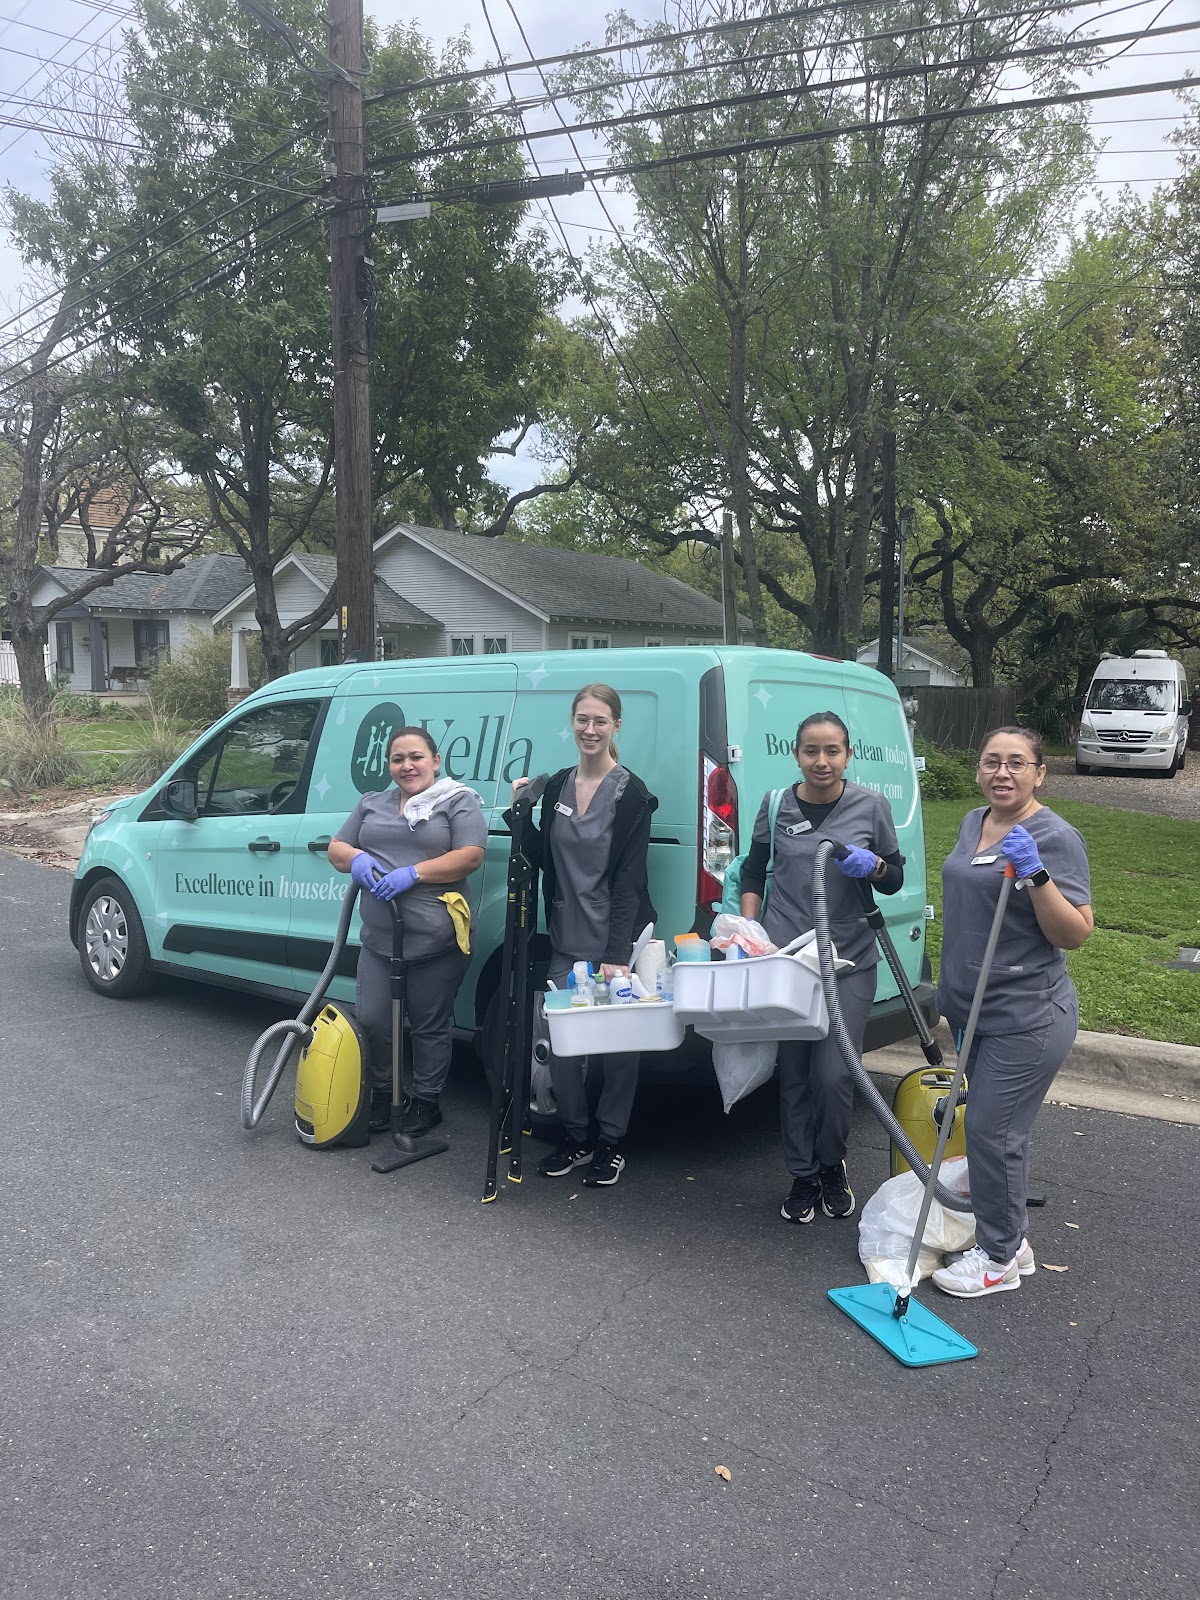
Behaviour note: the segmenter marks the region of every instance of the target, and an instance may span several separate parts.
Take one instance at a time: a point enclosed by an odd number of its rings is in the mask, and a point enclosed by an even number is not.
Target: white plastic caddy
[[[654,999],[622,1004],[545,1010],[551,1045],[556,1056],[567,1057],[623,1053],[669,1051],[678,1048],[684,1040],[685,1026],[677,1017],[669,1001]]]
[[[760,957],[710,962],[679,962],[674,969],[674,1006],[676,1021],[693,1026],[697,1033],[716,1042],[743,1042],[824,1037],[828,1031],[828,1015],[819,975],[806,963],[790,955],[772,954]]]

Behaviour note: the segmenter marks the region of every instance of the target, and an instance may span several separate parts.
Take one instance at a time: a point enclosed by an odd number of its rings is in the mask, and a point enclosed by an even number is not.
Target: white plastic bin
[[[552,1047],[557,1056],[565,1057],[637,1052],[658,1052],[676,1049],[682,1044],[685,1033],[684,1023],[678,1019],[670,1002],[665,1000],[641,1000],[626,1004],[544,1010]]]
[[[711,1040],[725,1042],[820,1038],[828,1033],[828,1016],[819,974],[794,956],[775,955],[708,963],[677,963],[674,969],[674,1007],[677,1020]]]

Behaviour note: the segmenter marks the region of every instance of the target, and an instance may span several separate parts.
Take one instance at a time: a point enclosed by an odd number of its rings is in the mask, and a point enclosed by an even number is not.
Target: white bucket
[[[678,963],[675,968],[674,1010],[678,1022],[694,1026],[696,1032],[714,1041],[734,1042],[825,1037],[828,1031],[828,1017],[820,976],[807,963],[792,956],[774,955],[709,963]]]
[[[566,1057],[622,1053],[660,1052],[674,1050],[682,1044],[685,1033],[684,1023],[677,1018],[670,1001],[647,999],[626,1004],[544,1010],[552,1046],[556,1056]]]

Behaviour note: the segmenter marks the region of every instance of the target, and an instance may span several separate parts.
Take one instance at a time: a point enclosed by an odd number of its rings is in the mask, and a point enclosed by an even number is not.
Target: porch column
[[[103,624],[95,613],[89,612],[88,623],[91,691],[98,694],[106,692],[108,687],[104,656]]]

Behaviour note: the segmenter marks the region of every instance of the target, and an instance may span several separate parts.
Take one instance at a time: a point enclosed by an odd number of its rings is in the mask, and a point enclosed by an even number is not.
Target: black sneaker
[[[387,1132],[391,1127],[391,1093],[390,1089],[372,1090],[368,1118],[368,1132],[373,1133]]]
[[[849,1217],[855,1211],[855,1198],[848,1182],[844,1160],[832,1166],[822,1167],[819,1176],[821,1203],[824,1214],[830,1218],[841,1219]]]
[[[592,1160],[592,1149],[573,1140],[567,1140],[555,1150],[543,1158],[538,1164],[537,1169],[540,1175],[550,1178],[565,1176],[571,1173],[575,1168]]]
[[[786,1220],[799,1224],[807,1224],[813,1222],[815,1215],[815,1204],[821,1189],[816,1180],[808,1178],[795,1178],[788,1196],[781,1207],[780,1215]]]
[[[598,1144],[595,1154],[583,1180],[585,1186],[614,1186],[617,1182],[626,1163],[616,1146],[603,1143]]]
[[[400,1121],[400,1132],[413,1138],[419,1138],[427,1134],[443,1120],[438,1100],[413,1096],[403,1109]]]

